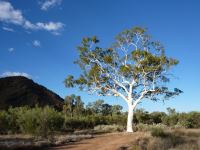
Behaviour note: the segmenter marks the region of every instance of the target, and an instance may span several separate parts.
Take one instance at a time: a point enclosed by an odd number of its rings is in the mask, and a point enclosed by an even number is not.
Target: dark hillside
[[[0,78],[0,109],[6,109],[10,107],[10,106],[15,107],[23,106],[27,105],[28,106],[33,107],[37,105],[42,107],[48,105],[60,110],[62,107],[63,100],[60,96],[53,92],[49,90],[45,87],[36,83],[32,80],[25,77],[19,76],[15,77],[10,77]]]

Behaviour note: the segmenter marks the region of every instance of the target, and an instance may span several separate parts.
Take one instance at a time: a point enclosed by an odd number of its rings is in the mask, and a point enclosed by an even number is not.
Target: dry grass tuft
[[[52,146],[53,145],[55,146],[60,145],[66,143],[72,142],[76,142],[81,140],[84,139],[88,139],[94,137],[91,135],[59,135],[50,137],[47,139],[42,138],[38,138],[36,139],[31,136],[27,135],[12,135],[14,136],[8,135],[3,136],[5,137],[1,136],[0,137],[0,150],[21,150],[40,149],[44,149],[44,147]]]
[[[132,146],[131,146],[130,150],[199,150],[200,148],[200,129],[179,129],[164,131],[163,131],[159,129],[158,130],[154,130],[152,135],[152,131],[151,133],[151,136],[145,136],[141,137],[134,141]]]

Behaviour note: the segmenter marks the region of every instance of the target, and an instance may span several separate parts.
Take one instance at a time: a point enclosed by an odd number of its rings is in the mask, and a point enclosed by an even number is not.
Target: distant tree
[[[65,99],[63,107],[63,111],[64,111],[66,115],[71,115],[69,116],[73,117],[73,112],[75,104],[74,103],[74,99],[75,95],[69,95],[71,96],[66,96]]]
[[[163,123],[170,126],[174,126],[178,123],[179,113],[178,114],[174,108],[172,108],[168,107],[167,109],[168,115],[164,116],[162,119]]]
[[[102,105],[104,104],[104,100],[97,100],[95,101],[91,103],[92,102],[88,103],[88,106],[87,104],[86,108],[91,110],[92,112],[96,114],[100,114],[102,111]]]
[[[162,112],[154,112],[150,113],[151,124],[152,123],[157,123],[155,124],[162,123],[162,118],[165,117],[166,117],[166,113]]]
[[[165,54],[165,50],[163,46],[157,41],[153,41],[147,33],[146,29],[138,27],[134,27],[134,28],[126,30],[120,33],[116,38],[116,42],[111,47],[107,48],[101,48],[99,45],[99,41],[96,36],[91,38],[89,37],[83,38],[81,45],[78,47],[79,55],[79,59],[75,62],[81,67],[82,73],[78,79],[74,79],[73,75],[70,75],[66,78],[65,83],[66,87],[71,87],[78,86],[82,90],[86,90],[92,93],[97,93],[98,95],[109,96],[113,96],[120,97],[127,103],[128,107],[127,132],[133,132],[132,126],[133,118],[133,111],[141,100],[146,99],[156,101],[160,99],[164,100],[176,95],[177,95],[183,91],[176,88],[172,91],[169,90],[165,83],[170,81],[170,75],[169,71],[171,67],[178,64],[178,60],[172,58],[168,58]]]
[[[171,115],[176,114],[176,110],[173,108],[168,107],[167,110],[168,114]]]
[[[122,111],[123,107],[119,105],[113,105],[111,109],[112,109],[111,112],[112,110],[112,115],[120,115]]]
[[[88,103],[87,107],[86,105],[87,110],[89,110],[93,112],[94,114],[107,115],[112,115],[112,105],[110,105],[106,103],[104,103],[104,100],[96,100],[96,101]]]
[[[146,124],[150,123],[150,116],[147,110],[146,112],[144,109],[136,109],[135,114],[136,123],[142,123]]]
[[[102,110],[101,111],[102,115],[112,115],[112,106],[106,103],[107,104],[103,104],[102,106]]]
[[[82,115],[84,112],[85,111],[84,104],[82,101],[80,96],[76,96],[75,99],[75,106],[74,113],[78,116]]]
[[[200,128],[200,112],[193,111],[188,113],[183,113],[179,114],[179,119],[178,121],[179,125],[180,125],[186,128]]]
[[[73,114],[77,115],[81,115],[84,111],[84,103],[82,101],[80,96],[77,96],[73,94],[69,96],[64,97],[66,98],[65,99],[63,107],[63,111],[64,111],[66,115],[70,115],[72,117],[75,115]]]

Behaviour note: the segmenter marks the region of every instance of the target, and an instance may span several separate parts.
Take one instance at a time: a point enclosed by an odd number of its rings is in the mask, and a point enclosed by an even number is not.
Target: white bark
[[[128,108],[128,112],[127,125],[127,132],[132,133],[133,131],[133,111],[136,107],[137,105],[141,100],[144,96],[146,92],[143,92],[141,96],[135,101],[133,103],[133,100],[131,96],[131,94],[129,94],[129,99],[127,99]]]
[[[133,132],[133,108],[132,104],[128,103],[128,112],[127,125],[127,132]]]

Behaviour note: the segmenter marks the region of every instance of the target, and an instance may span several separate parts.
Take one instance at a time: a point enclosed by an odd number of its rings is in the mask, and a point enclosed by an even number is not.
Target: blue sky
[[[96,95],[89,95],[76,89],[65,89],[63,82],[68,74],[78,75],[80,72],[79,68],[72,63],[78,56],[76,49],[82,38],[86,36],[97,35],[101,41],[103,47],[109,46],[113,41],[115,35],[124,29],[136,26],[147,27],[149,32],[153,38],[162,42],[165,46],[167,54],[180,60],[180,64],[173,70],[175,77],[170,84],[170,87],[177,87],[183,90],[183,94],[171,100],[165,102],[165,105],[161,102],[156,103],[145,100],[139,107],[144,108],[149,111],[165,111],[166,107],[171,107],[175,108],[179,111],[191,111],[193,110],[200,111],[200,59],[200,52],[199,48],[200,38],[200,15],[200,2],[196,0],[191,1],[187,0],[170,0],[166,1],[156,0],[103,0],[99,1],[89,0],[20,0],[0,0],[0,74],[1,76],[22,74],[22,75],[31,77],[34,81],[39,83],[54,91],[63,97],[70,94],[74,93],[81,96],[85,103],[99,99]],[[109,103],[115,103],[123,105],[126,109],[126,105],[121,99],[111,98],[103,98]]]

